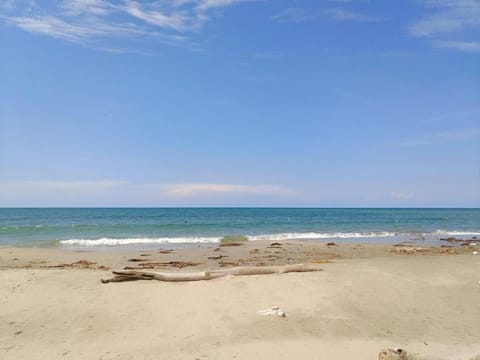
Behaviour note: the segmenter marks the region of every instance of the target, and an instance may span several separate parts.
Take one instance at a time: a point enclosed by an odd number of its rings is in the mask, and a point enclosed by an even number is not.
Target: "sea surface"
[[[322,208],[0,208],[0,246],[33,246],[96,247],[155,246],[159,244],[184,244],[217,243],[223,236],[242,235],[252,241],[265,239],[273,241],[293,239],[300,239],[356,242],[354,241],[394,242],[411,239],[423,238],[427,241],[435,241],[448,236],[465,237],[480,236],[480,209],[410,209],[378,208],[374,209]]]

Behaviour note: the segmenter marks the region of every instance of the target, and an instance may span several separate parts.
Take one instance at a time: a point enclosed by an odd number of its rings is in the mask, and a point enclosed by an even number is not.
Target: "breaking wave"
[[[88,239],[72,239],[59,241],[63,245],[86,246],[106,246],[129,245],[154,244],[167,244],[204,243],[219,243],[222,237],[160,237],[156,238],[110,238]],[[310,232],[308,233],[282,233],[274,234],[254,235],[246,236],[249,241],[253,241],[264,240],[271,241],[303,239],[353,238],[386,237],[396,236],[396,233],[388,232],[349,233],[320,233]]]
[[[179,244],[186,243],[212,243],[219,242],[221,238],[219,237],[177,237],[179,238],[171,237],[167,237],[163,238],[111,238],[89,239],[75,239],[63,240],[59,242],[63,245],[88,246],[106,246],[129,245],[154,244],[162,244],[175,243]]]
[[[440,230],[436,230],[436,231],[432,233],[435,235],[441,235],[460,236],[473,236],[480,235],[480,232],[476,231],[456,231]]]
[[[459,231],[438,230],[431,232],[406,232],[401,233],[384,231],[385,232],[318,232],[290,233],[263,234],[257,235],[247,235],[246,238],[250,241],[259,241],[263,240],[268,241],[295,240],[311,240],[330,239],[334,238],[341,239],[382,238],[397,237],[409,237],[413,235],[421,233],[426,236],[437,238],[440,236],[473,236],[480,235],[479,231]],[[58,243],[62,245],[77,246],[105,246],[163,244],[200,244],[217,243],[221,241],[222,236],[193,236],[189,237],[149,237],[127,238],[110,238],[88,239],[76,239],[62,240]]]

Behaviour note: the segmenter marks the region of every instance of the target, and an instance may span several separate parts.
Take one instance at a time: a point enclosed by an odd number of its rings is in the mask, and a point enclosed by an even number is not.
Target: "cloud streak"
[[[99,48],[112,48],[103,44],[110,38],[122,39],[147,38],[172,45],[186,46],[190,43],[191,47],[195,47],[191,39],[193,34],[201,30],[202,26],[214,16],[213,12],[239,3],[250,2],[258,0],[175,0],[169,1],[147,0],[143,1],[129,0],[112,1],[106,0],[63,0],[56,2],[37,2],[30,0],[0,0],[0,21],[28,32],[89,46],[95,45]]]
[[[347,22],[375,22],[384,20],[384,19],[367,15],[363,13],[345,9],[343,8],[331,8],[315,11],[308,10],[303,8],[287,8],[272,16],[270,19],[277,22],[284,23],[298,23],[319,20],[331,20]]]
[[[175,198],[180,197],[191,197],[215,195],[221,194],[240,195],[249,195],[292,195],[293,191],[285,187],[272,185],[249,185],[227,184],[181,184],[171,185],[167,187],[166,194],[167,196]]]
[[[413,194],[409,193],[401,192],[397,191],[393,191],[390,195],[392,199],[399,200],[409,200],[413,198]]]
[[[410,25],[408,30],[412,36],[419,37],[429,38],[433,40],[433,45],[438,48],[446,48],[453,49],[465,52],[478,52],[479,43],[471,41],[467,39],[451,39],[452,35],[466,37],[469,30],[480,28],[480,1],[476,0],[422,0],[427,11],[423,18],[418,20]]]
[[[468,41],[436,41],[435,43],[434,41],[434,46],[438,48],[444,48],[462,51],[463,52],[480,53],[480,42]]]
[[[270,19],[277,22],[284,23],[299,23],[315,19],[315,15],[302,8],[287,8],[270,17]]]
[[[160,183],[136,183],[118,180],[80,181],[61,181],[39,180],[37,181],[20,181],[0,182],[0,206],[122,206],[126,204],[131,204],[155,206],[183,204],[186,202],[193,203],[200,201],[213,204],[233,201],[237,202],[246,196],[253,196],[260,200],[265,197],[272,198],[285,198],[296,194],[296,192],[286,187],[278,185],[235,184],[215,183],[166,184]]]
[[[463,130],[450,131],[440,132],[436,133],[422,137],[401,142],[400,145],[403,146],[413,146],[430,145],[443,143],[458,142],[477,140],[480,140],[480,129],[465,129]]]
[[[327,9],[323,12],[327,15],[332,19],[342,21],[366,22],[373,22],[382,21],[383,19],[381,18],[369,16],[365,14],[339,8],[333,8],[331,9]]]

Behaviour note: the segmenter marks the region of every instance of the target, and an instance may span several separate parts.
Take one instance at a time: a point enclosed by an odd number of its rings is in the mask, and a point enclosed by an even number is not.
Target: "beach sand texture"
[[[385,348],[406,348],[410,359],[474,359],[480,352],[480,257],[473,255],[471,247],[457,247],[455,255],[439,249],[407,255],[399,253],[391,245],[345,244],[329,246],[323,243],[289,241],[273,247],[268,242],[258,242],[223,248],[196,248],[162,252],[158,250],[138,251],[81,252],[59,249],[0,248],[0,359],[18,359],[378,359],[379,352]],[[171,264],[155,266],[156,271],[194,271],[200,269],[256,264],[279,265],[302,262],[316,264],[325,270],[320,272],[246,276],[195,282],[177,283],[142,281],[102,284],[99,279],[111,276],[111,270],[131,266],[136,267],[145,262]],[[257,311],[277,306],[287,313],[285,317],[261,316]],[[63,264],[74,264],[80,260],[87,260],[82,269],[67,267],[50,267]],[[178,260],[185,262],[185,267],[179,266]]]

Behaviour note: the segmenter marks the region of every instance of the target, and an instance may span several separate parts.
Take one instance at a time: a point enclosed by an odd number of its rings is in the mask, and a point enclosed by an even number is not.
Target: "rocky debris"
[[[71,263],[72,264],[66,264],[52,265],[44,266],[42,267],[49,268],[65,268],[84,269],[105,270],[111,269],[107,267],[102,265],[99,265],[95,262],[90,262],[86,260],[79,260],[79,261]]]
[[[451,254],[453,255],[458,254],[454,248],[437,248],[433,247],[429,248],[423,247],[402,246],[400,247],[396,247],[391,250],[392,253],[402,255],[423,255],[446,254]]]
[[[229,257],[226,255],[221,255],[217,256],[211,256],[207,258],[210,260],[219,260],[225,257]]]
[[[472,239],[459,239],[454,237],[451,237],[447,238],[441,238],[440,241],[443,241],[448,242],[454,244],[460,244],[460,246],[475,246],[477,245],[475,241],[476,241],[477,238],[475,237],[470,238]]]
[[[159,253],[162,254],[169,254],[175,251],[172,249],[168,249],[166,250],[160,250]]]
[[[240,265],[240,261],[228,261],[220,260],[219,265],[220,267],[233,266],[238,266]]]
[[[124,270],[135,270],[152,269],[160,267],[173,267],[181,269],[185,267],[196,266],[200,265],[201,263],[194,262],[180,261],[171,261],[169,262],[145,262],[139,263],[137,267],[133,267],[129,266],[124,267]]]
[[[278,242],[273,242],[275,243],[269,244],[271,245],[267,247],[269,248],[279,248],[283,245],[282,244]]]
[[[244,243],[234,242],[225,242],[227,243],[223,243],[218,246],[221,247],[227,247],[242,246],[243,244]]]

